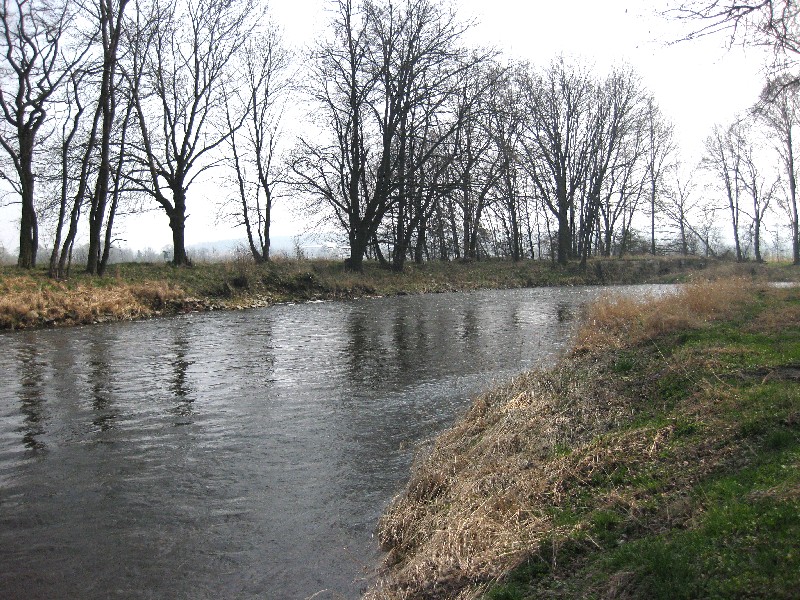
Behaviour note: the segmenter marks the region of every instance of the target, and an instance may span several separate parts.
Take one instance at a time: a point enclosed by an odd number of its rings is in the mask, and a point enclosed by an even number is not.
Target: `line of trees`
[[[748,115],[710,132],[701,163],[692,169],[680,163],[673,127],[634,71],[622,65],[602,75],[560,57],[544,67],[504,61],[495,51],[467,46],[464,36],[470,26],[441,0],[331,0],[328,34],[313,47],[303,67],[298,67],[258,0],[0,0],[0,145],[3,149],[0,176],[21,208],[18,266],[34,267],[38,260],[40,220],[46,217],[53,231],[49,270],[53,277],[67,277],[80,231],[88,234],[87,272],[103,274],[115,243],[114,222],[118,214],[154,208],[163,211],[172,233],[172,263],[186,266],[185,233],[198,182],[214,177],[224,199],[224,213],[243,227],[252,256],[258,263],[269,260],[272,211],[276,199],[290,194],[301,210],[343,233],[349,249],[348,267],[358,271],[368,257],[398,271],[409,261],[467,259],[500,256],[586,262],[591,256],[664,251],[666,236],[675,252],[715,253],[718,216],[725,213],[737,260],[761,260],[769,211],[790,216],[793,260],[800,265],[794,145],[798,111],[796,77],[774,77]],[[784,54],[795,52],[792,14],[764,16],[779,3],[680,3],[678,16],[701,21],[700,34],[744,23]],[[310,108],[294,143],[283,119],[286,105],[301,100]],[[773,171],[763,159],[767,150],[776,152],[782,168]],[[701,189],[699,172],[712,186]]]
[[[109,258],[115,217],[125,202],[131,210],[150,198],[166,213],[173,236],[173,262],[178,265],[188,264],[184,241],[189,187],[221,161],[219,151],[243,123],[252,106],[238,115],[234,129],[226,128],[219,118],[226,99],[225,90],[239,85],[238,58],[262,16],[257,5],[249,0],[1,0],[2,54],[0,105],[3,111],[0,143],[13,170],[4,167],[0,175],[19,195],[22,206],[19,267],[32,267],[37,263],[39,211],[55,213],[54,238],[49,271],[55,277],[65,276],[82,218],[88,223],[89,250],[86,271],[102,275]]]

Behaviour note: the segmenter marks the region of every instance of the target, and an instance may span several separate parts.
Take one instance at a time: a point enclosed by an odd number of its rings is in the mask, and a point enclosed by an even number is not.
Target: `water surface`
[[[551,363],[566,343],[580,305],[601,291],[597,288],[548,288],[372,299],[354,302],[287,305],[240,312],[193,314],[175,318],[57,330],[10,333],[0,335],[0,595],[5,598],[354,598],[367,583],[379,558],[373,532],[380,513],[406,480],[414,446],[449,425],[477,391],[536,364]]]

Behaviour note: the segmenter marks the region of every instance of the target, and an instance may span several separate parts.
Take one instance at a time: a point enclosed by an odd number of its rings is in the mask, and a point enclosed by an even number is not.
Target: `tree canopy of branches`
[[[13,165],[13,172],[2,169],[0,176],[11,183],[21,201],[20,242],[18,266],[28,269],[36,265],[38,246],[38,222],[35,203],[35,177],[34,162],[40,131],[47,118],[48,110],[54,94],[82,58],[83,52],[69,52],[64,42],[73,19],[68,2],[48,0],[2,0],[0,7],[0,53],[2,57],[0,61],[0,109],[2,113],[0,132],[0,144]]]
[[[173,240],[173,265],[189,264],[185,246],[185,224],[187,217],[187,192],[192,183],[219,161],[212,153],[230,137],[230,129],[223,125],[225,78],[232,75],[228,67],[247,39],[257,12],[251,0],[190,0],[185,2],[154,0],[136,32],[131,71],[133,94],[140,131],[140,138],[134,148],[135,159],[141,167],[136,182],[139,190],[151,195],[168,216]]]
[[[350,269],[360,270],[368,246],[376,241],[378,229],[386,214],[394,208],[403,213],[412,207],[409,196],[423,190],[418,185],[420,175],[457,128],[457,122],[445,115],[446,100],[458,91],[458,75],[466,67],[458,44],[464,28],[448,10],[432,0],[408,0],[397,5],[369,1],[338,0],[331,37],[315,50],[311,92],[322,113],[320,125],[330,140],[322,145],[303,138],[293,168],[298,186],[328,205],[348,235],[350,254],[347,263]],[[406,227],[406,213],[396,219],[398,227]],[[401,232],[397,239],[402,242],[405,236]]]
[[[688,37],[695,37],[723,32],[729,34],[732,40],[739,38],[755,43],[768,45],[774,48],[777,52],[795,54],[800,53],[800,8],[795,0],[692,0],[680,2],[667,12],[680,18],[697,23],[697,27]]]

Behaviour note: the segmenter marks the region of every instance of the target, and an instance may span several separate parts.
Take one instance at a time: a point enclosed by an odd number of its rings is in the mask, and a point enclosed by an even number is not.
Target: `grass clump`
[[[659,298],[640,299],[617,296],[610,296],[589,306],[575,344],[576,351],[587,351],[595,349],[621,348],[641,343],[659,336],[695,329],[707,321],[717,320],[732,316],[750,299],[751,283],[749,279],[737,277],[708,282],[686,284],[675,293]]]
[[[368,593],[367,598],[598,598],[797,597],[800,592],[800,556],[794,547],[800,536],[800,360],[800,290],[772,289],[745,279],[693,284],[674,295],[643,304],[607,298],[589,309],[574,351],[553,370],[527,373],[478,398],[466,415],[419,457],[406,490],[397,497],[380,522],[379,536],[388,552],[384,576]]]
[[[73,283],[59,282],[47,280],[37,281],[28,277],[12,277],[3,279],[0,283],[0,329],[26,328],[56,324],[82,324],[108,320],[132,319],[155,315],[169,308],[172,303],[180,303],[185,294],[181,288],[165,282],[129,283],[105,285],[103,280],[98,280],[99,286],[90,280]]]

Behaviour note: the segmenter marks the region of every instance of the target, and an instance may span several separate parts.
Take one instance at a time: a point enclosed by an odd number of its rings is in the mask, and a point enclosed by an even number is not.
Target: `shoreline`
[[[800,558],[794,545],[800,536],[800,332],[800,288],[774,287],[741,278],[687,286],[676,296],[641,302],[623,299],[601,301],[589,307],[572,351],[553,369],[525,373],[475,399],[469,411],[416,460],[408,483],[379,521],[378,536],[387,553],[383,573],[365,596],[369,600],[485,598],[491,600],[592,597],[627,598],[757,597],[791,598],[800,590]]]
[[[379,296],[552,286],[685,282],[695,276],[712,278],[734,274],[743,274],[762,279],[800,280],[800,271],[786,264],[731,263],[691,257],[635,257],[622,259],[593,259],[584,270],[576,264],[562,266],[540,261],[509,262],[496,260],[468,263],[428,263],[408,266],[401,274],[383,270],[375,264],[367,264],[364,273],[348,273],[340,262],[328,261],[277,261],[261,265],[246,261],[201,264],[188,268],[176,268],[165,265],[131,263],[111,265],[105,277],[95,277],[79,274],[66,281],[50,280],[43,269],[26,271],[11,267],[0,267],[0,330],[37,329],[161,317],[193,312],[258,308],[286,302],[300,302],[312,300],[347,300]]]

